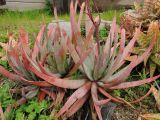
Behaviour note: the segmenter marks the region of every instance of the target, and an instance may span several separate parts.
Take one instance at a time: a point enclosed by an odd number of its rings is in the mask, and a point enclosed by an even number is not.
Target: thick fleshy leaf
[[[20,81],[21,79],[19,78],[21,77],[6,70],[6,69],[1,66],[0,67],[0,74],[5,75],[3,76],[7,77],[12,80],[16,81]]]
[[[84,1],[81,5],[80,13],[78,21],[78,26],[80,30],[80,27],[83,15],[85,7],[85,3]]]
[[[152,53],[151,52],[151,51],[156,41],[156,39],[157,35],[156,34],[152,41],[148,49],[140,56],[139,56],[129,64],[127,69],[118,77],[116,79],[109,81],[111,82],[107,81],[106,83],[110,83],[111,85],[112,86],[120,83],[124,81],[125,81],[125,80],[130,74],[130,73],[134,67],[141,63],[144,59],[145,58]]]
[[[28,47],[29,43],[28,37],[28,33],[23,29],[21,29],[20,32],[20,42],[23,43],[24,46]]]
[[[88,98],[90,94],[89,93],[87,94],[81,98],[76,101],[71,107],[71,108],[68,109],[70,110],[67,110],[64,116],[69,117],[70,117],[74,114],[81,108]]]
[[[38,55],[39,49],[37,46],[38,43],[40,45],[42,41],[43,33],[44,35],[45,25],[42,25],[40,32],[38,34],[36,41],[33,43],[35,43],[33,48],[32,55],[32,59],[36,59],[37,55]]]
[[[156,75],[158,76],[153,77],[143,80],[139,80],[131,82],[125,82],[115,86],[114,86],[109,89],[125,89],[138,86],[142,85],[153,82],[154,81],[158,79],[159,77],[160,79],[160,75]]]
[[[101,112],[101,110],[100,106],[99,106],[94,103],[93,103],[97,114],[99,119],[99,120],[103,120]]]
[[[51,92],[43,88],[39,89],[48,95],[48,96],[52,98],[52,99],[54,102],[56,98],[56,94],[53,92]]]
[[[78,100],[82,98],[84,97],[82,96],[85,96],[87,94],[91,87],[91,83],[89,82],[87,83],[73,93],[69,98],[65,104],[57,114],[57,118],[58,117],[65,113],[66,111],[67,110]]]
[[[79,62],[75,64],[73,68],[72,68],[67,76],[69,76],[76,72],[77,70],[83,63],[90,53],[92,49],[88,49],[85,53],[84,52],[80,58]]]
[[[80,35],[80,29],[79,29],[77,24],[76,21],[75,12],[73,4],[73,1],[71,1],[70,6],[70,19],[72,30],[73,41],[76,45],[78,42],[78,38]]]
[[[98,105],[99,106],[103,105],[109,102],[111,99],[108,99],[108,98],[104,100],[98,100],[98,98],[97,85],[94,83],[92,83],[91,89],[91,93],[94,104]]]
[[[55,76],[56,77],[50,76],[49,76],[41,72],[40,72],[36,69],[30,66],[29,65],[29,69],[38,76],[49,83],[58,87],[71,89],[75,89],[80,87],[86,83],[86,80],[84,79],[78,80],[74,80],[64,79],[58,78]]]
[[[113,97],[102,88],[100,87],[98,87],[99,92],[108,98],[115,102],[123,103],[124,102],[118,99]]]
[[[42,91],[39,91],[38,96],[38,102],[42,102],[45,98],[46,97],[46,93]]]

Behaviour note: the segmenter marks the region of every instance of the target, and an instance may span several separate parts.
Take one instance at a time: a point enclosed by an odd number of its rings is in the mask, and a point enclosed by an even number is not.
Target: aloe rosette
[[[32,84],[43,87],[49,87],[53,86],[58,89],[71,89],[75,90],[73,94],[69,97],[64,105],[56,115],[56,117],[69,117],[79,110],[87,100],[87,99],[91,97],[93,102],[93,105],[97,113],[100,120],[102,120],[101,111],[100,107],[110,101],[124,103],[124,101],[120,99],[114,97],[109,94],[107,90],[122,89],[139,86],[144,84],[153,82],[160,77],[160,75],[150,78],[143,80],[129,82],[125,81],[130,74],[132,70],[151,54],[151,50],[152,50],[157,39],[157,34],[154,35],[151,42],[146,50],[140,55],[135,55],[130,63],[125,59],[131,57],[131,52],[136,42],[139,31],[140,30],[136,30],[134,37],[126,45],[125,40],[125,29],[120,29],[116,23],[116,19],[113,20],[109,34],[105,44],[100,46],[99,39],[99,33],[100,16],[96,17],[95,19],[91,16],[88,2],[82,4],[79,18],[77,23],[76,18],[76,12],[72,1],[71,0],[70,9],[70,19],[72,31],[72,39],[69,38],[64,30],[59,28],[57,23],[57,27],[50,29],[48,33],[45,33],[45,26],[43,26],[35,42],[33,49],[28,46],[28,37],[26,32],[21,31],[20,37],[20,41],[16,48],[16,52],[13,54],[14,49],[10,43],[12,49],[8,55],[13,59],[11,63],[12,68],[16,74],[10,73],[0,66],[0,73],[10,78],[11,79],[23,81],[27,83]],[[80,27],[84,11],[86,7],[86,20],[85,24],[86,30],[86,36],[84,37],[81,36]],[[80,73],[81,72],[82,76],[75,80],[72,80],[71,77],[79,68]],[[99,93],[106,97],[103,99],[99,99]],[[132,103],[142,100],[146,95],[141,98],[135,101],[131,102]],[[96,43],[93,36],[96,32]],[[24,74],[25,73],[30,74],[29,77]],[[21,56],[16,54],[20,52]],[[64,96],[64,90],[63,92],[62,96]],[[21,65],[19,67],[17,63]],[[26,71],[28,72],[23,72],[22,70]],[[37,79],[34,78],[35,75]]]
[[[111,28],[108,38],[104,46],[100,46],[99,43],[94,41],[93,36],[94,32],[97,31],[97,26],[99,25],[100,19],[99,17],[96,17],[95,20],[91,19],[90,21],[86,20],[86,36],[84,39],[81,35],[80,28],[80,24],[85,4],[82,4],[82,8],[78,23],[76,22],[75,11],[73,4],[71,1],[70,10],[70,18],[72,30],[72,40],[69,39],[69,37],[64,37],[67,45],[69,54],[72,58],[75,64],[71,70],[75,70],[78,68],[85,77],[75,80],[71,80],[68,76],[63,79],[59,78],[58,76],[46,74],[46,69],[42,69],[45,71],[41,72],[34,67],[29,65],[29,69],[33,72],[38,76],[49,83],[58,87],[70,89],[76,89],[76,91],[70,96],[65,104],[57,114],[56,116],[58,117],[62,116],[69,117],[73,115],[83,105],[87,99],[91,96],[96,111],[100,120],[102,119],[100,110],[100,106],[110,101],[120,102],[121,104],[125,102],[121,100],[113,97],[107,92],[107,90],[122,89],[139,86],[144,84],[153,82],[160,77],[160,75],[150,78],[144,80],[140,80],[131,82],[127,82],[125,81],[130,74],[132,70],[146,58],[151,54],[151,51],[155,43],[157,37],[156,33],[153,38],[151,43],[147,49],[146,49],[142,55],[133,57],[131,62],[127,66],[125,59],[130,56],[132,50],[137,39],[137,36],[139,33],[137,29],[132,40],[126,45],[125,40],[125,31],[126,30],[122,29],[119,34],[119,29],[116,23],[116,19],[114,19]],[[107,98],[103,100],[99,100],[98,96],[98,91]],[[144,97],[141,98],[131,103],[142,100]],[[85,11],[89,14],[88,9]],[[93,17],[90,16],[86,19]]]

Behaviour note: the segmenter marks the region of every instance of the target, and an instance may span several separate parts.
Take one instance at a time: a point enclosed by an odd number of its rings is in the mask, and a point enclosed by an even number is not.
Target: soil
[[[153,101],[149,101],[149,103],[148,104],[140,103],[136,104],[138,105],[134,105],[135,109],[134,109],[127,105],[121,104],[117,104],[110,102],[111,103],[104,105],[106,106],[103,106],[101,111],[103,118],[103,120],[138,120],[139,115],[142,114],[152,113],[156,113],[158,112],[154,99]],[[86,103],[80,111],[80,113],[75,115],[73,118],[69,119],[70,120],[93,120],[91,116],[91,110],[88,103]],[[76,117],[80,116],[80,118],[79,119]]]
[[[118,105],[114,111],[113,118],[113,120],[137,120],[139,115],[139,113],[135,110],[129,107],[121,105],[119,105],[119,107]]]
[[[159,112],[155,103],[157,103],[152,99],[147,103],[149,104],[144,104],[143,102],[138,104],[137,106],[135,105],[134,107],[136,108],[134,109],[126,105],[120,104],[121,105],[116,105],[118,106],[114,109],[113,118],[110,120],[138,120],[138,117],[143,114],[152,113],[157,113]]]

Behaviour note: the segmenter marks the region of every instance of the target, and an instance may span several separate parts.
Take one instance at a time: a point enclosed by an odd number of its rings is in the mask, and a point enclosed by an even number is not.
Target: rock
[[[106,28],[108,31],[110,29],[112,22],[113,21],[108,21],[101,19],[100,29]]]
[[[112,120],[114,112],[115,109],[117,105],[114,103],[110,102],[108,103],[102,107],[101,111],[103,119],[104,120]]]
[[[59,20],[58,22],[59,22],[60,29],[63,30],[61,29],[65,30],[70,39],[72,38],[72,32],[71,27],[71,23],[67,21],[63,20]],[[111,25],[112,21],[106,21],[102,19],[101,20],[100,27],[99,28],[100,30],[106,28],[108,30],[109,30]],[[57,21],[54,20],[50,23],[49,24],[47,28],[50,29],[52,27],[56,27],[57,25]],[[82,26],[84,26],[84,22],[85,23],[83,19],[82,21]]]
[[[72,33],[71,26],[70,22],[68,22],[64,20],[60,20],[58,21],[59,23],[60,29],[63,30],[61,29],[65,30],[70,39],[72,38]],[[56,27],[57,25],[57,21],[54,21],[54,20],[50,23],[49,24],[47,28],[50,29],[52,27]]]

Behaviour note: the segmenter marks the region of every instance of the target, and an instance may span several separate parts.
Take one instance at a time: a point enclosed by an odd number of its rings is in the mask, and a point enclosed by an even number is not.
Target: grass
[[[4,34],[8,32],[14,32],[14,33],[18,31],[18,29],[22,27],[26,29],[29,33],[33,33],[38,31],[40,26],[43,22],[47,23],[47,24],[53,20],[53,16],[47,14],[45,11],[41,10],[36,10],[32,11],[27,11],[23,12],[13,11],[6,11],[2,13],[0,13],[0,34]],[[109,10],[101,14],[102,19],[108,20],[112,20],[116,14],[118,21],[120,17],[119,17],[122,11],[123,10],[114,11],[116,10]],[[59,16],[59,19],[67,20],[68,22],[69,18],[69,14],[64,14]]]

